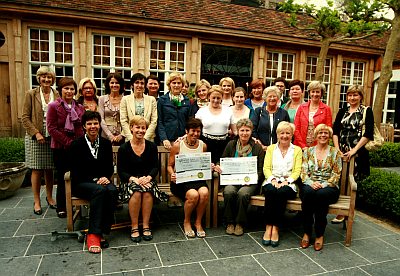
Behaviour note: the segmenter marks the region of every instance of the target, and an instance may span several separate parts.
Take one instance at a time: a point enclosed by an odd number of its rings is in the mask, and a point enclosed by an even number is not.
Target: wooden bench
[[[357,187],[357,183],[355,182],[353,174],[354,170],[354,158],[353,156],[349,162],[343,162],[342,172],[340,182],[340,195],[339,199],[336,203],[329,206],[328,214],[341,215],[345,216],[344,227],[346,227],[346,234],[345,245],[350,247],[352,235],[352,229],[355,213],[355,204]],[[218,211],[218,202],[224,202],[223,193],[218,191],[219,185],[219,177],[215,177],[214,180],[213,203],[213,227],[217,227]],[[301,201],[299,197],[293,200],[288,200],[286,209],[290,210],[301,211]],[[251,196],[250,205],[259,206],[264,206],[265,200],[264,195]]]
[[[394,142],[394,134],[395,136],[394,126],[391,124],[385,123],[381,123],[380,126],[380,132],[382,136],[383,137],[385,142]]]
[[[72,196],[71,189],[71,185],[70,172],[67,172],[64,177],[65,183],[66,194],[67,228],[68,232],[74,231],[74,223],[79,215],[81,214],[81,206],[89,206],[89,201]],[[169,155],[169,150],[167,150],[162,146],[158,146],[158,163],[159,172],[156,178],[159,187],[161,191],[165,192],[169,195],[171,202],[178,202],[181,200],[172,194],[170,190],[170,180],[167,168]],[[119,177],[117,173],[117,155],[119,147],[117,146],[113,146],[114,169],[114,173],[112,179],[113,183],[118,187],[120,183]],[[206,223],[206,227],[209,228],[211,223],[211,196],[207,206],[205,214]],[[211,195],[211,182],[212,181],[208,181],[209,190]]]

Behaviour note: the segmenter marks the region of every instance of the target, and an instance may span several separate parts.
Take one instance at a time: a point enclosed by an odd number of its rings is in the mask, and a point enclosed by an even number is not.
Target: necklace
[[[189,141],[187,137],[186,137],[185,141],[188,146],[195,146],[197,141],[196,141],[193,143],[189,143]]]

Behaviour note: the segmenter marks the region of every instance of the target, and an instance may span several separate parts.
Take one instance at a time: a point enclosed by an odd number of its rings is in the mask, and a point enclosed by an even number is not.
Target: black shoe
[[[33,212],[35,215],[42,215],[43,212],[41,207],[39,210],[35,210],[35,209],[34,207]]]
[[[271,240],[266,240],[262,238],[262,244],[266,246],[272,245],[271,244]]]
[[[279,240],[275,241],[272,241],[271,239],[271,246],[273,247],[277,247],[279,244]]]
[[[143,238],[145,241],[149,241],[153,239],[152,233],[150,228],[143,228]],[[144,235],[144,232],[150,232],[150,235]]]
[[[57,216],[60,218],[66,218],[67,216],[67,214],[65,210],[58,210],[57,212]]]
[[[46,196],[46,201],[47,203],[51,210],[52,209],[57,209],[57,208],[56,204],[50,204]]]
[[[132,236],[133,233],[139,233],[139,230],[138,228],[133,229],[132,227],[131,231],[131,235],[130,238],[133,242],[138,243],[141,241],[141,238],[140,233],[139,236],[135,237]]]

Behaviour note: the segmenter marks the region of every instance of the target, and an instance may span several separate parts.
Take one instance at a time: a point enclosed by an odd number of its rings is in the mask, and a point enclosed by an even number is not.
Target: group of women
[[[336,201],[339,195],[340,159],[359,154],[357,161],[360,175],[369,175],[368,153],[363,146],[373,137],[373,112],[361,104],[363,97],[362,86],[351,86],[347,92],[349,106],[339,111],[332,130],[332,117],[330,108],[321,101],[325,88],[321,82],[311,82],[308,87],[310,100],[304,104],[304,82],[297,80],[289,82],[289,102],[283,103],[281,89],[275,86],[265,88],[264,83],[258,79],[250,83],[251,95],[247,100],[245,89],[236,86],[231,78],[223,78],[218,85],[211,86],[206,80],[200,80],[195,87],[196,98],[191,100],[183,93],[186,82],[180,73],[171,73],[167,82],[169,92],[157,99],[159,83],[156,77],[146,77],[138,72],[131,77],[132,94],[124,96],[125,82],[119,74],[109,74],[104,84],[106,94],[97,98],[95,82],[89,78],[82,79],[78,86],[72,78],[65,77],[58,81],[58,92],[52,88],[56,75],[47,67],[42,67],[37,72],[38,88],[31,90],[26,94],[22,118],[26,132],[26,160],[32,171],[32,187],[34,195],[34,214],[41,215],[40,189],[41,177],[44,172],[46,186],[47,202],[50,207],[56,209],[59,217],[66,217],[64,178],[65,171],[71,170],[74,195],[91,200],[91,208],[88,241],[88,250],[97,254],[106,243],[103,236],[109,232],[114,208],[118,195],[122,202],[128,203],[132,227],[130,239],[135,242],[153,239],[149,221],[154,198],[164,201],[168,196],[158,189],[155,178],[158,173],[157,148],[153,141],[158,142],[171,151],[168,168],[171,178],[171,191],[185,201],[184,233],[189,238],[207,236],[201,224],[209,194],[207,186],[204,181],[176,184],[175,157],[179,153],[211,152],[212,169],[220,173],[219,158],[224,157],[244,157],[257,156],[258,183],[253,185],[228,185],[224,187],[226,234],[243,235],[250,196],[259,193],[261,186],[266,198],[265,214],[266,230],[262,240],[263,244],[275,246],[279,245],[279,228],[287,200],[296,196],[298,191],[303,201],[304,233],[301,244],[304,249],[309,246],[314,220],[316,235],[314,248],[319,251],[322,247],[328,204]],[[113,172],[112,145],[120,146],[118,154],[118,173],[121,179],[119,195],[110,179]],[[52,196],[53,167],[57,169],[57,204]],[[191,224],[191,214],[196,209],[195,232]],[[141,211],[144,229],[139,230],[138,218]],[[329,139],[333,136],[334,147],[329,146]],[[366,131],[360,131],[364,124]],[[145,94],[146,86],[149,95]]]

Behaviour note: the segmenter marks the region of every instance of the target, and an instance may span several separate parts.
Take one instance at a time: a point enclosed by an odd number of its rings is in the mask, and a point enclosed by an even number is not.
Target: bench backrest
[[[354,168],[355,156],[352,156],[350,160],[348,161],[343,161],[342,164],[342,171],[340,181],[340,194],[343,195],[350,195],[351,193],[351,188],[352,190],[350,178],[354,178]]]
[[[170,177],[167,170],[168,166],[169,152],[171,151],[167,150],[164,146],[158,146],[158,160],[159,164],[158,165],[159,171],[156,179],[157,181],[157,183],[170,183]]]

